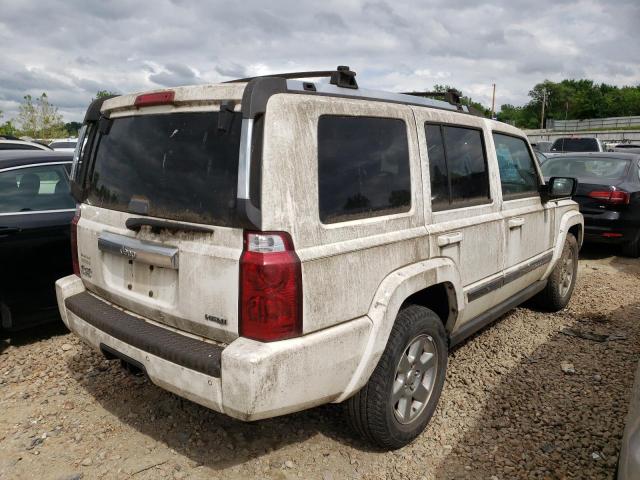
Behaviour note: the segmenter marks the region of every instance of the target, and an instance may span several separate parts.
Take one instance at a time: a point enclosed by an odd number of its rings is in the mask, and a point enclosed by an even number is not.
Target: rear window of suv
[[[236,226],[236,200],[241,124],[241,112],[190,112],[186,113],[140,115],[113,119],[111,126],[100,134],[90,176],[86,203],[119,211],[131,211],[130,202],[148,206],[148,215],[162,218],[223,226]]]
[[[560,138],[555,141],[551,149],[552,152],[595,152],[599,151],[599,148],[597,140],[593,138]]]
[[[333,223],[410,211],[411,201],[409,155],[406,125],[403,120],[377,117],[321,116],[318,125],[318,158],[319,208],[320,218],[323,223]]]

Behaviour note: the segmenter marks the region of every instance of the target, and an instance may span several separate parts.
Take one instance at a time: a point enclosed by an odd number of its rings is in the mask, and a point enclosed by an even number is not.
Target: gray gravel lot
[[[582,256],[578,287],[569,308],[557,314],[544,314],[523,307],[515,310],[452,352],[446,384],[436,415],[425,433],[414,443],[396,452],[377,452],[356,438],[344,424],[340,406],[330,405],[293,415],[249,424],[238,422],[182,399],[122,370],[117,362],[107,362],[58,325],[0,341],[0,479],[41,478],[49,479],[96,478],[219,478],[322,479],[363,478],[417,479],[612,478],[633,378],[640,351],[640,260],[623,259],[590,247]]]

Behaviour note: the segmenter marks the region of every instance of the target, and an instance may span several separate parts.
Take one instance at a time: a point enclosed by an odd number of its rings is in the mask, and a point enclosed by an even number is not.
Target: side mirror
[[[541,190],[542,197],[545,202],[552,200],[572,197],[576,191],[578,183],[577,179],[569,177],[551,177],[547,183],[548,184],[542,186]]]

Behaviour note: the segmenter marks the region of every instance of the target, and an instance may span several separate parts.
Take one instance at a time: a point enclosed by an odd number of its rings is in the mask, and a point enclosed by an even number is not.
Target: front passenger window
[[[501,180],[502,193],[504,199],[532,196],[538,195],[538,175],[529,149],[524,139],[503,134],[497,133],[493,133]]]

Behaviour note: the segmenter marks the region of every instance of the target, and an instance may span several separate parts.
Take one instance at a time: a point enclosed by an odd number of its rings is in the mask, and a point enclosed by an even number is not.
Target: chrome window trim
[[[30,164],[11,167],[3,168],[5,169],[0,169],[0,173],[2,173],[8,171],[16,170],[26,168],[39,167],[43,166],[56,165],[61,165],[72,164],[72,161],[59,161],[57,162],[50,162],[34,164]],[[67,175],[68,177],[68,172]]]
[[[239,156],[238,175],[237,198],[249,200],[250,198],[250,182],[251,160],[251,153],[253,126],[254,120],[243,118],[241,128],[241,140]]]
[[[0,216],[6,216],[25,215],[42,214],[51,213],[70,212],[74,212],[77,210],[75,209],[64,209],[44,210],[26,211],[18,212],[14,212],[0,213]]]

